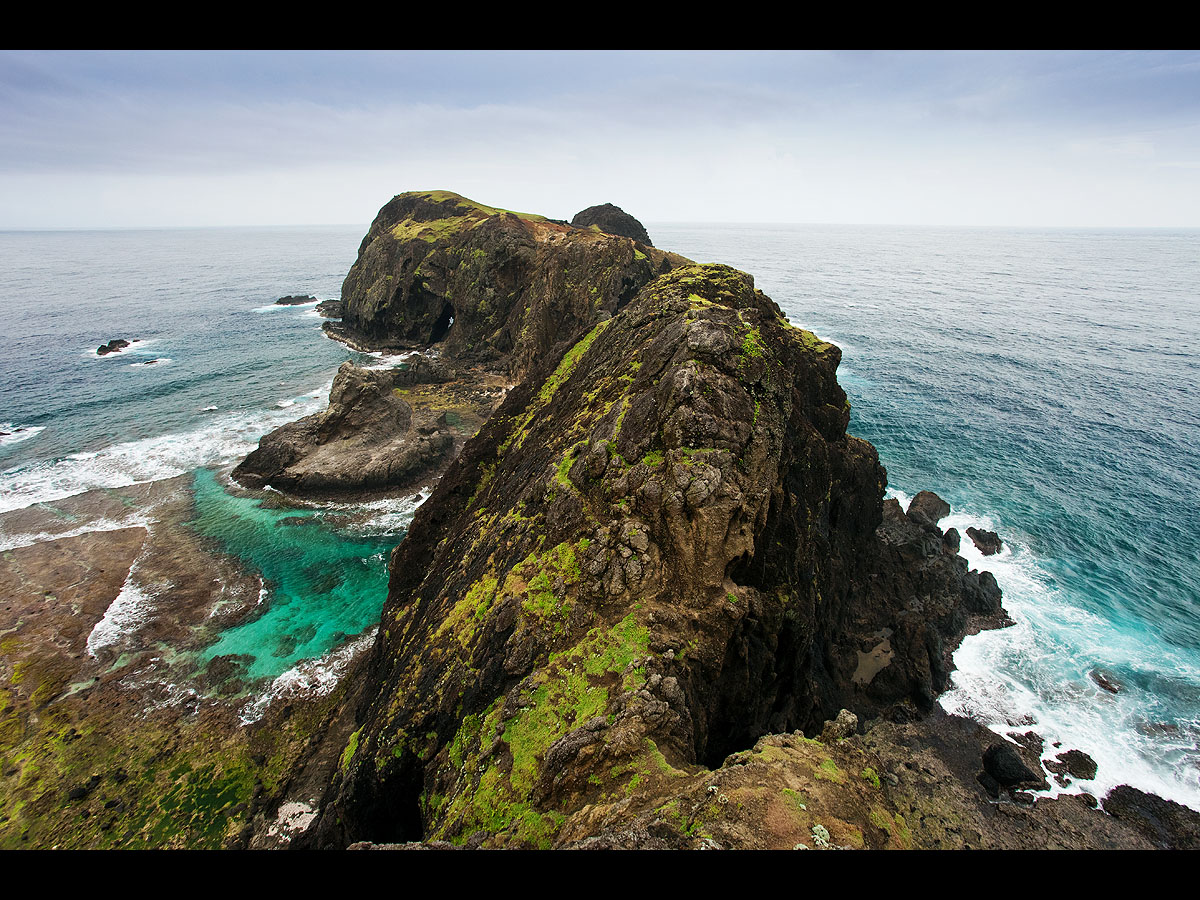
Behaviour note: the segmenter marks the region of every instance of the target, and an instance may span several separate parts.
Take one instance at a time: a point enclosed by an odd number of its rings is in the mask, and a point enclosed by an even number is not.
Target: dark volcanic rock
[[[1043,783],[1045,779],[1027,765],[1014,745],[1004,742],[991,744],[983,755],[983,770],[1002,787],[1010,787]]]
[[[570,223],[577,228],[588,228],[594,225],[601,231],[614,235],[630,238],[648,246],[653,246],[645,228],[637,219],[611,203],[593,206],[576,214]]]
[[[522,378],[565,341],[573,342],[598,321],[617,312],[652,278],[688,260],[614,235],[573,228],[540,217],[491,208],[444,190],[399,194],[379,211],[343,284],[344,315],[341,323],[325,323],[329,334],[363,349],[415,349],[438,345],[443,355],[460,363],[481,363],[500,368],[515,378]]]
[[[454,440],[445,423],[428,412],[417,418],[409,405],[395,392],[398,379],[418,377],[398,370],[370,370],[343,363],[334,381],[327,410],[288,424],[263,437],[259,445],[233,472],[233,477],[245,486],[268,486],[303,493],[331,493],[402,487],[426,478],[449,451]]]
[[[1089,675],[1098,686],[1110,693],[1115,694],[1121,691],[1123,686],[1114,674],[1100,669],[1094,669],[1089,672]]]
[[[316,310],[322,317],[333,319],[339,319],[343,317],[345,308],[343,301],[339,300],[327,300],[320,303],[316,306]]]
[[[130,345],[130,341],[123,339],[113,339],[106,344],[102,345],[97,348],[97,355],[102,356],[122,350]]]
[[[924,490],[918,493],[911,502],[907,512],[909,518],[921,525],[937,526],[939,520],[950,514],[950,506],[936,494],[931,491]]]
[[[995,532],[979,529],[972,527],[967,527],[966,532],[978,549],[985,555],[994,555],[1002,549],[1003,543]]]
[[[766,732],[802,729],[813,735],[842,708],[870,717],[896,707],[925,710],[948,682],[952,651],[974,615],[999,616],[999,591],[992,578],[967,571],[965,561],[942,552],[942,534],[882,502],[886,476],[871,445],[845,434],[850,410],[836,379],[839,349],[791,326],[745,274],[719,265],[676,268],[643,289],[617,316],[601,321],[558,360],[515,388],[447,472],[391,559],[389,595],[376,644],[358,677],[357,727],[304,846],[343,846],[356,841],[463,840],[485,831],[487,846],[545,846],[599,832],[599,820],[633,822],[637,810],[611,807],[611,797],[671,784],[669,772],[732,764]]]
[[[1114,789],[1103,801],[1104,811],[1132,826],[1154,843],[1162,847],[1173,849],[1200,849],[1200,813],[1176,803],[1138,790],[1127,785],[1121,785]]]
[[[317,298],[309,295],[289,295],[280,298],[275,301],[275,305],[302,305],[316,302]]]
[[[1047,767],[1050,771],[1060,775],[1067,774],[1074,778],[1082,780],[1091,780],[1096,777],[1098,770],[1097,762],[1088,754],[1078,750],[1073,749],[1056,755],[1057,762],[1047,762]]]

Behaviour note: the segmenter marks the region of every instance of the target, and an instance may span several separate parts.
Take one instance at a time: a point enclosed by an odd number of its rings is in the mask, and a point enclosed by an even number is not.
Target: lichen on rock
[[[841,351],[788,322],[747,274],[722,266],[678,266],[647,285],[630,302],[516,387],[449,470],[392,557],[389,599],[361,688],[359,745],[345,772],[336,774],[308,846],[430,838],[463,844],[482,831],[484,846],[550,846],[615,828],[668,797],[675,780],[695,777],[772,731],[816,731],[843,707],[874,716],[896,705],[927,709],[948,678],[949,652],[973,615],[999,615],[999,591],[944,553],[937,526],[912,524],[899,509],[884,523],[884,472],[871,445],[847,435],[848,405],[835,377]],[[867,681],[853,679],[859,656],[887,629],[896,658]]]

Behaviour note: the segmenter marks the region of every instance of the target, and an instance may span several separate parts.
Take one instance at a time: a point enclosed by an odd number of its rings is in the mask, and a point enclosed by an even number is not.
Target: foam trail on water
[[[0,552],[6,551],[49,541],[80,536],[87,533],[112,531],[135,527],[147,527],[151,524],[148,516],[135,515],[121,520],[100,519],[76,528],[55,533],[50,532],[5,534],[0,527]]]
[[[432,487],[425,486],[409,497],[384,499],[357,504],[325,503],[325,508],[337,510],[342,509],[356,513],[369,512],[371,517],[348,527],[348,531],[373,535],[383,535],[396,534],[406,531],[413,518],[418,507],[424,503],[432,493]]]
[[[45,426],[21,426],[6,422],[0,424],[0,446],[7,446],[19,443],[34,437],[45,429]]]
[[[98,651],[118,642],[123,636],[134,632],[149,620],[153,613],[155,596],[135,583],[135,571],[137,567],[136,561],[131,567],[121,590],[87,638],[87,653],[95,659]]]
[[[245,707],[240,716],[242,724],[247,725],[259,720],[273,701],[283,698],[310,698],[322,696],[332,691],[355,657],[372,645],[378,629],[372,628],[349,643],[320,658],[303,661],[275,678],[264,693]]]
[[[939,522],[941,529],[956,528],[962,536],[960,552],[971,568],[992,572],[1002,590],[1004,607],[1015,625],[966,637],[955,654],[951,688],[939,700],[946,711],[975,719],[1002,736],[1032,730],[1045,739],[1043,760],[1050,761],[1070,748],[1087,752],[1099,764],[1096,779],[1052,787],[1048,794],[1088,792],[1100,797],[1121,783],[1200,809],[1200,716],[1181,721],[1164,711],[1160,696],[1193,694],[1200,675],[1200,659],[1193,651],[1165,648],[1149,634],[1140,634],[1073,604],[1019,533],[988,517],[956,511]],[[1005,544],[999,553],[985,557],[966,534],[967,526],[998,532]],[[1120,684],[1116,695],[1100,685],[1099,673]],[[896,491],[902,504],[908,498]]]
[[[37,463],[13,468],[0,473],[0,513],[23,508],[33,504],[61,499],[96,488],[116,488],[174,477],[203,466],[220,465],[238,461],[255,448],[257,441],[268,431],[318,409],[332,384],[304,395],[283,410],[242,412],[216,416],[196,430],[121,443],[97,451],[73,454],[51,463]]]

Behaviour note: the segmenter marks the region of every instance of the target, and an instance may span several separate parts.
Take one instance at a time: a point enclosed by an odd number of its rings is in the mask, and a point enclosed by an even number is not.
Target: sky
[[[392,195],[409,190],[450,189],[483,203],[567,219],[589,205],[612,201],[645,222],[730,222],[1109,227],[1200,227],[1200,51],[747,51],[743,52],[555,51],[4,51],[0,53],[0,229],[368,223]]]

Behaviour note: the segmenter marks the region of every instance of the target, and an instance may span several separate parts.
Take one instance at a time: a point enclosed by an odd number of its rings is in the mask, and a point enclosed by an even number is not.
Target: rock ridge
[[[990,575],[970,572],[935,523],[913,520],[883,495],[887,476],[870,444],[846,434],[850,408],[836,378],[840,350],[791,325],[745,273],[723,266],[682,265],[660,276],[514,389],[446,473],[391,558],[389,594],[376,644],[359,672],[356,728],[304,846],[344,846],[357,841],[446,840],[496,846],[559,846],[619,830],[670,800],[673,779],[721,769],[769,732],[816,733],[842,709],[903,721],[927,711],[948,682],[953,647],[968,629],[1003,624],[999,591]]]

